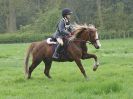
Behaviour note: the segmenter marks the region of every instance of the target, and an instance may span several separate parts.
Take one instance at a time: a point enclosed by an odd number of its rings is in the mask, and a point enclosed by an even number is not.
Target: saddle
[[[58,52],[59,56],[58,60],[63,61],[68,61],[69,57],[69,55],[67,51],[68,44],[69,44],[67,39],[63,38],[64,45],[60,48],[60,52],[59,53]],[[57,38],[51,38],[53,37],[49,38],[46,40],[49,45],[52,45],[53,53],[58,45],[58,43],[56,39]],[[57,59],[56,58],[56,60],[57,60]]]

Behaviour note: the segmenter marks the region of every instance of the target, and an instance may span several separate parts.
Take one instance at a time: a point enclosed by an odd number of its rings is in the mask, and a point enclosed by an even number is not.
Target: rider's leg
[[[53,55],[53,58],[59,58],[59,54],[60,50],[63,45],[63,40],[61,38],[57,38],[58,43],[59,43],[56,48]]]
[[[59,54],[60,44],[58,44],[54,52],[53,57],[54,58],[59,58]]]
[[[62,38],[57,38],[57,42],[62,46],[63,46],[63,42]]]

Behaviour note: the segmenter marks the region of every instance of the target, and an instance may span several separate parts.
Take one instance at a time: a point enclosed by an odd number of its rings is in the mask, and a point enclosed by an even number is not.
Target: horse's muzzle
[[[97,46],[96,49],[99,49],[101,47]]]
[[[97,43],[95,43],[93,44],[96,49],[99,49],[100,47],[101,46],[97,45]]]

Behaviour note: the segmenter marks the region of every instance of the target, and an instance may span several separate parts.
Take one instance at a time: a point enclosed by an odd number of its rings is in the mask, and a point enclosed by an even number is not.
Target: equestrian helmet
[[[64,8],[62,11],[62,16],[65,17],[67,15],[71,15],[73,12],[72,13],[71,9],[67,8]]]

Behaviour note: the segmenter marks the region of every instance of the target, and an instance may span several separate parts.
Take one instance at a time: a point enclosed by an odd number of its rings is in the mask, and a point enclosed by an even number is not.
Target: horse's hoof
[[[30,79],[31,77],[32,76],[28,76],[27,79]]]
[[[89,77],[88,76],[84,78],[87,79],[85,80],[89,81]]]
[[[93,71],[96,71],[99,65],[99,63],[95,64],[94,63]]]
[[[98,68],[93,68],[93,71],[96,71],[97,69]]]
[[[26,75],[25,74],[25,79],[30,79],[31,77],[32,76]]]
[[[26,79],[30,79],[32,77],[27,76],[29,77],[26,77]]]
[[[85,77],[86,81],[90,81],[89,80],[88,76],[86,79]]]
[[[94,71],[96,71],[98,67],[98,65],[94,65],[93,70]]]
[[[51,75],[45,74],[47,78],[48,77],[50,79],[53,77],[49,76]]]
[[[52,77],[50,76],[46,76],[50,79],[52,79]]]

